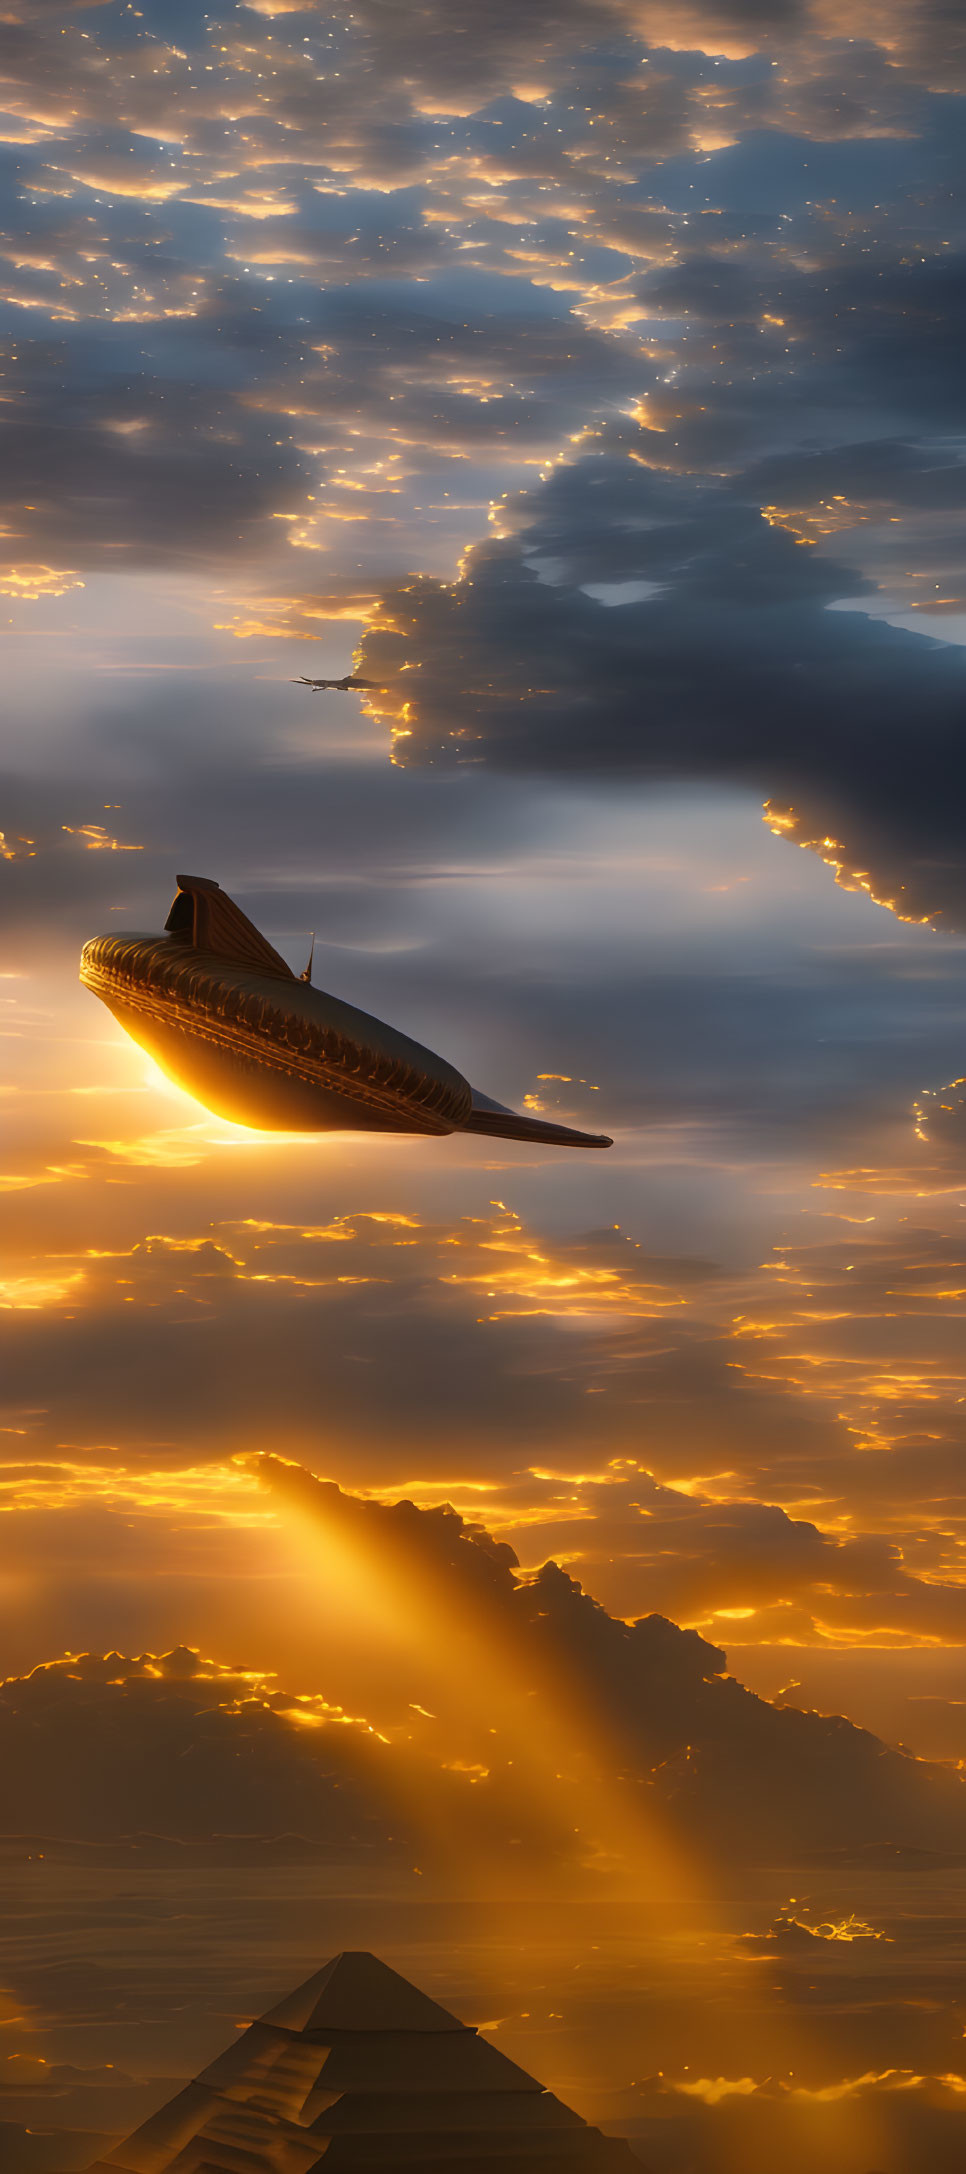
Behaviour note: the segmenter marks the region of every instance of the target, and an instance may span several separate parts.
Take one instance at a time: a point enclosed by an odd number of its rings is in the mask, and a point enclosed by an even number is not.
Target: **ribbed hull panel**
[[[260,1129],[317,1131],[359,1129],[442,1135],[462,1128],[471,1111],[471,1089],[458,1072],[427,1050],[373,1018],[300,983],[198,953],[173,936],[156,938],[120,935],[95,938],[82,951],[81,978],[131,1036],[154,1057],[166,1074],[222,1117]]]

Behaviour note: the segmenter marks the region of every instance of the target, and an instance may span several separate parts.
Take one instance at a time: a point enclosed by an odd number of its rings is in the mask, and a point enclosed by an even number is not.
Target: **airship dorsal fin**
[[[178,891],[165,925],[166,931],[197,950],[292,981],[297,978],[285,962],[235,903],[214,880],[186,875],[177,875]]]

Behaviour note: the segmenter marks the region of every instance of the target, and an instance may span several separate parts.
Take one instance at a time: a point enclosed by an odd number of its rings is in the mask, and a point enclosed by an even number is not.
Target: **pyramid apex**
[[[357,2032],[458,2032],[468,2027],[369,1951],[343,1951],[258,2019],[273,2027],[311,2035],[334,2031]]]

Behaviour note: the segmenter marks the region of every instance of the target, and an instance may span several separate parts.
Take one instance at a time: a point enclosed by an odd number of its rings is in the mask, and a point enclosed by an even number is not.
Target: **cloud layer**
[[[20,1599],[16,1652],[37,1657],[59,1636],[102,1637],[119,1607],[129,1636],[177,1635],[179,1606],[211,1636],[238,1637],[246,1605],[257,1608],[263,1654],[290,1667],[303,1633],[272,1620],[285,1580],[239,1460],[270,1445],[349,1485],[416,1486],[420,1501],[484,1502],[488,1519],[533,1567],[556,1555],[623,1617],[655,1609],[719,1637],[842,1644],[963,1641],[961,1265],[942,1229],[862,1226],[785,1247],[756,1272],[739,1276],[697,1259],[654,1256],[620,1228],[566,1240],[536,1233],[512,1212],[437,1224],[391,1209],[309,1226],[260,1220],[21,1265],[5,1281],[5,1500],[19,1568],[33,1580]],[[172,1183],[162,1156],[156,1183]]]

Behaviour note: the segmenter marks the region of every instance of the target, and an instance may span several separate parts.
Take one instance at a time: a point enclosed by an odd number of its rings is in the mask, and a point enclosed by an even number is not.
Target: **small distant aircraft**
[[[290,683],[304,686],[316,691],[334,690],[339,691],[349,691],[355,689],[376,689],[379,684],[357,676],[348,674],[340,678],[330,679],[313,679],[302,677],[294,680]]]

